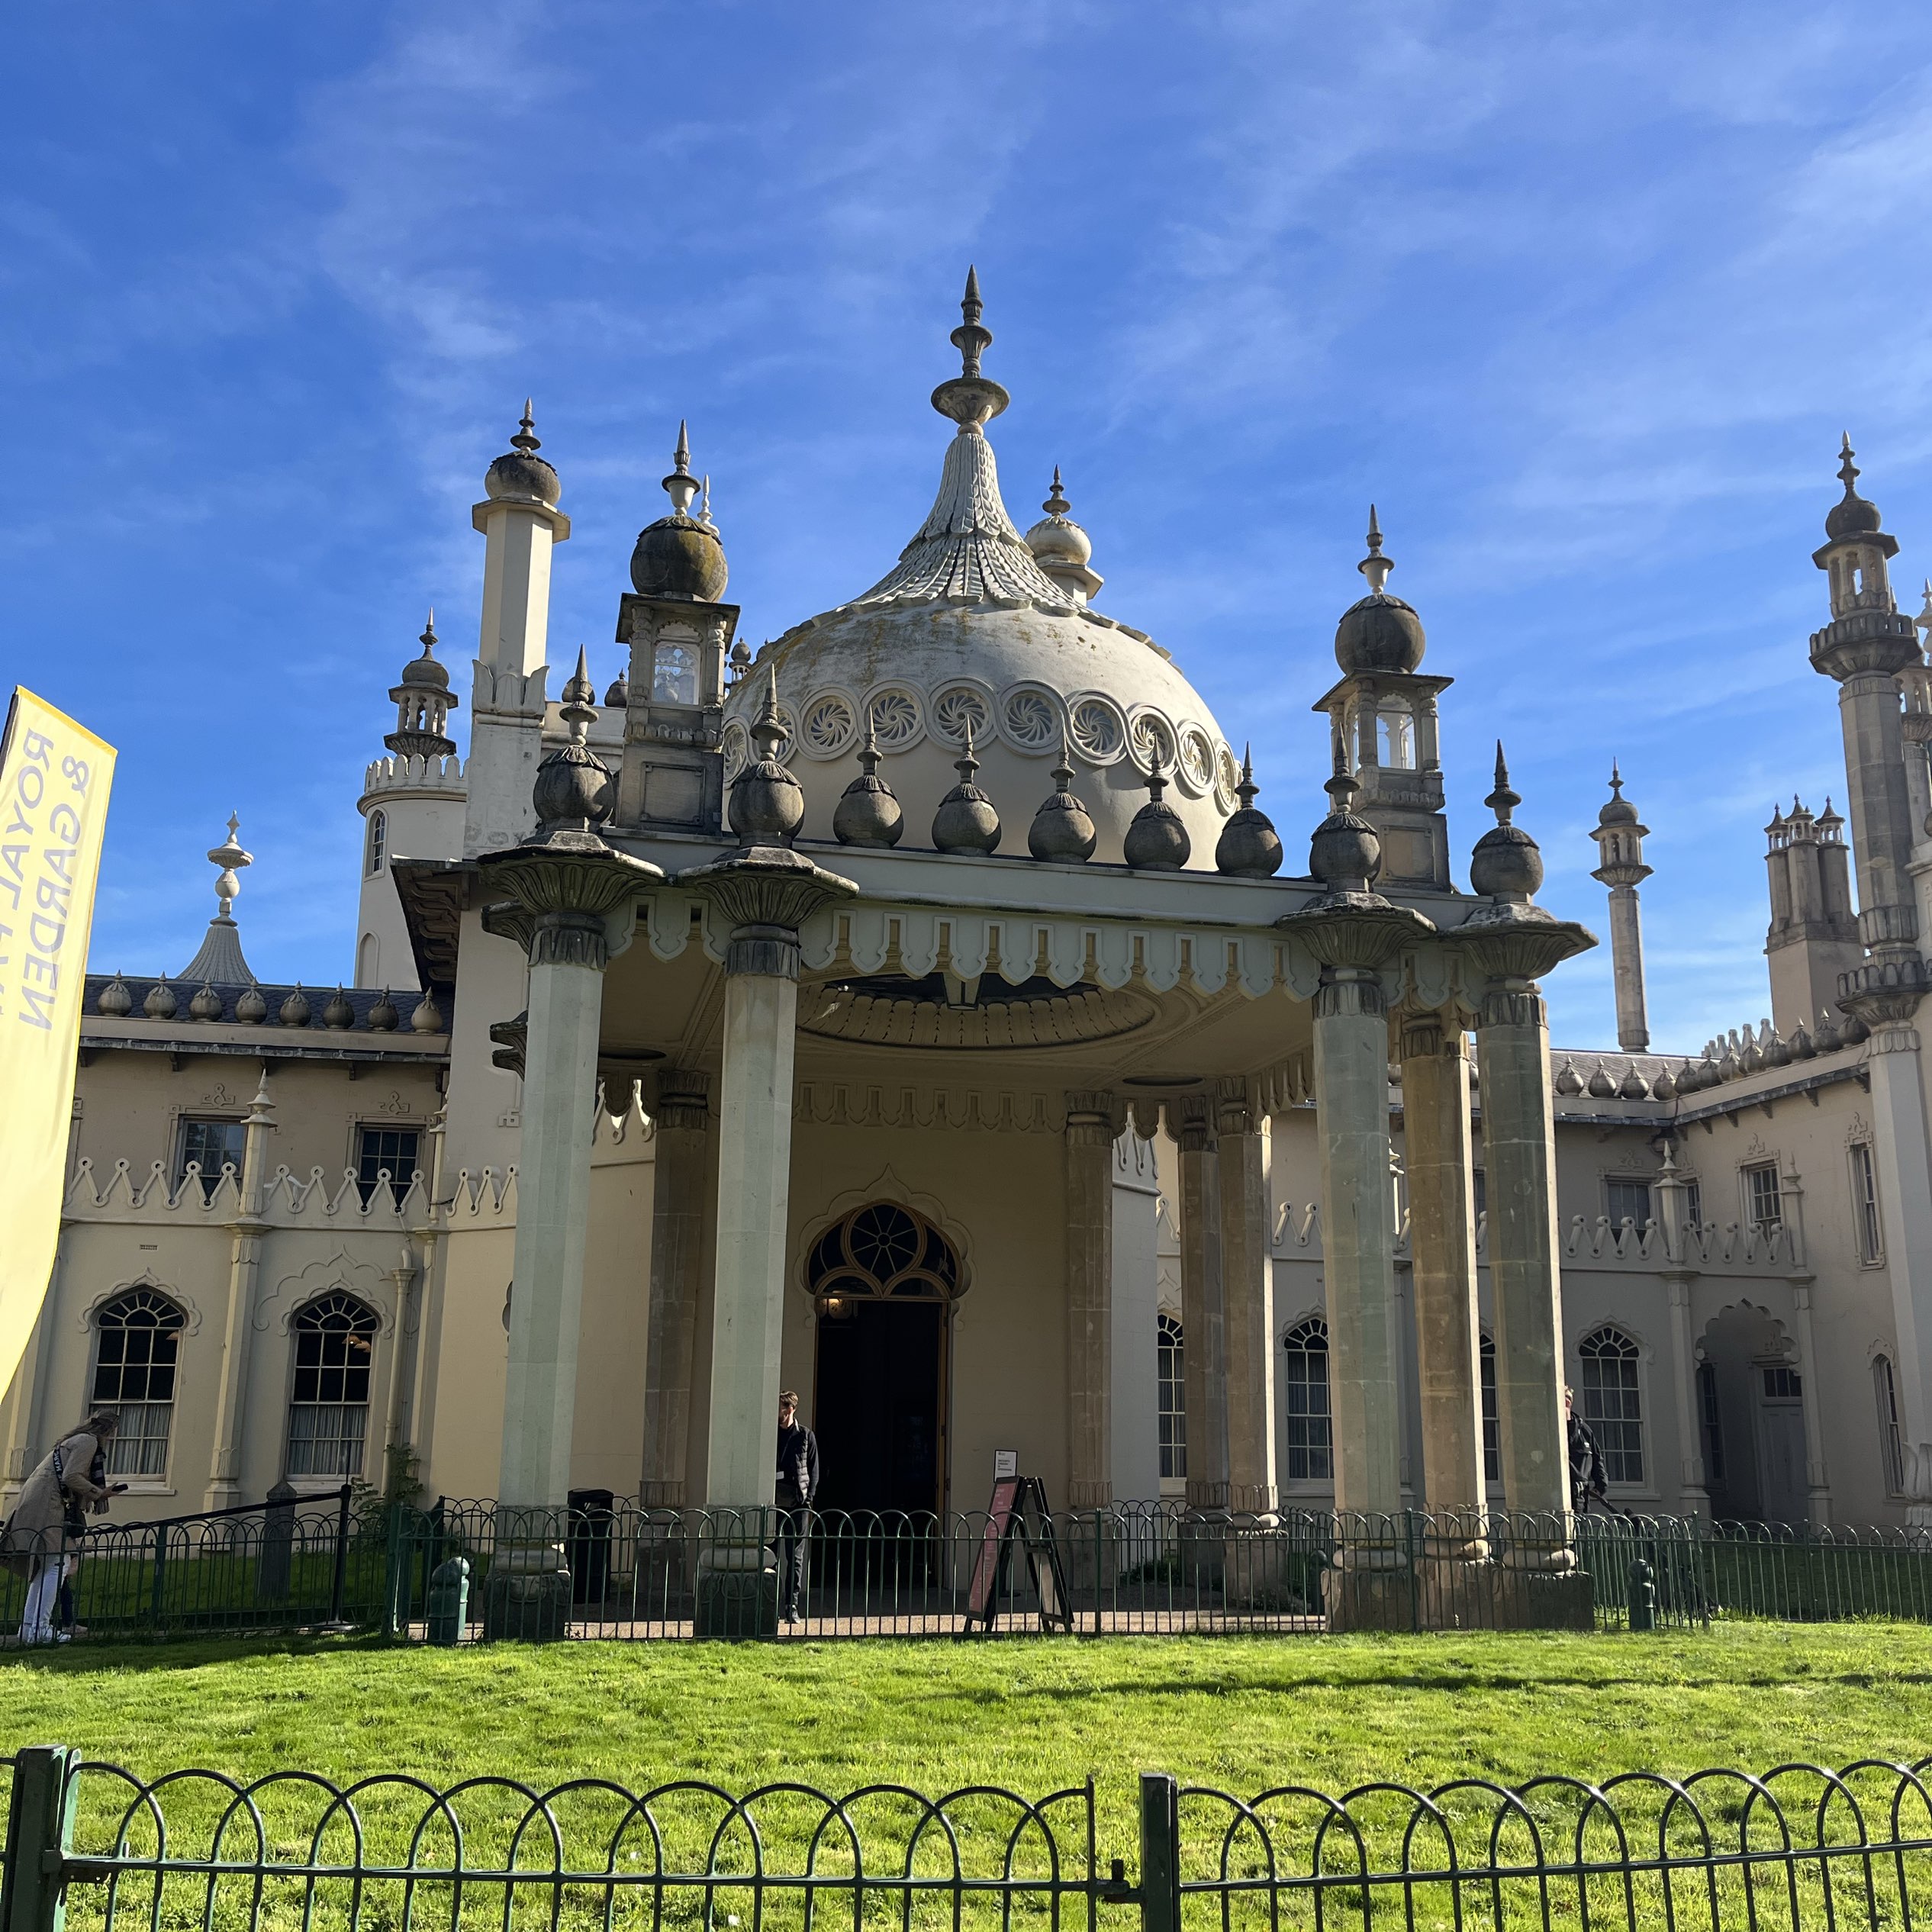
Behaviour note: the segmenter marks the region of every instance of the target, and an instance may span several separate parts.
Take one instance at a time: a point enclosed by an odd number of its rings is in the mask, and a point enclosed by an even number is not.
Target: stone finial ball
[[[543,762],[533,789],[533,800],[541,826],[592,826],[607,818],[612,808],[612,775],[608,768],[584,745],[573,741],[565,743]]]
[[[485,479],[485,495],[491,500],[535,500],[553,507],[560,497],[561,485],[558,473],[550,463],[535,454],[513,450],[498,456],[490,466]]]
[[[1284,859],[1282,842],[1270,818],[1251,805],[1237,810],[1225,822],[1217,842],[1215,855],[1216,871],[1225,875],[1259,877],[1270,877],[1278,871]]]
[[[1372,884],[1380,874],[1382,864],[1381,840],[1373,827],[1351,813],[1339,811],[1323,821],[1310,838],[1310,876],[1326,884],[1336,885],[1348,881],[1364,881]]]
[[[1402,600],[1380,592],[1360,599],[1343,613],[1335,635],[1335,652],[1339,667],[1346,675],[1414,672],[1422,662],[1425,648],[1425,630],[1415,611]]]
[[[1493,898],[1527,900],[1533,897],[1544,880],[1544,868],[1538,847],[1530,835],[1518,826],[1498,825],[1485,834],[1473,850],[1470,868],[1471,889],[1478,894]]]
[[[842,795],[835,810],[833,823],[834,836],[843,845],[881,848],[896,846],[903,832],[903,811],[896,797],[884,781],[869,773],[854,781]]]
[[[762,842],[789,842],[800,829],[804,814],[803,794],[795,778],[774,758],[750,763],[732,782],[729,814],[733,832],[747,843]]]
[[[640,595],[713,603],[723,597],[729,580],[728,565],[717,531],[709,525],[686,516],[673,514],[646,526],[637,536],[630,571],[635,589]]]
[[[1043,862],[1080,863],[1090,859],[1097,844],[1097,828],[1080,800],[1070,793],[1055,793],[1040,805],[1028,829],[1029,851],[1035,859]]]

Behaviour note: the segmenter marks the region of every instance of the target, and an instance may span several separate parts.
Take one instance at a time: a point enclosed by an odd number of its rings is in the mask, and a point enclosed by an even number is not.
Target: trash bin
[[[614,1515],[614,1492],[606,1488],[570,1490],[567,1495],[568,1524],[566,1556],[572,1579],[572,1596],[573,1603],[601,1603],[607,1595]]]

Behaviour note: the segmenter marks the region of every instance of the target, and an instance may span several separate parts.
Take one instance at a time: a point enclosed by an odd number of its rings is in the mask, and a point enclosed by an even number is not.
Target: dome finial
[[[1051,770],[1055,790],[1039,807],[1028,830],[1029,849],[1035,859],[1045,862],[1081,863],[1090,858],[1097,842],[1097,830],[1083,802],[1071,790],[1074,772],[1070,737],[1063,726],[1058,757]]]
[[[581,646],[575,671],[562,690],[559,715],[570,728],[571,739],[580,745],[584,742],[588,725],[595,720],[595,689],[589,675],[586,649]]]
[[[1325,786],[1333,807],[1312,836],[1309,856],[1310,875],[1328,889],[1318,904],[1338,902],[1381,905],[1386,903],[1372,890],[1383,864],[1381,840],[1374,827],[1352,812],[1352,800],[1360,787],[1351,771],[1344,737],[1338,730],[1332,736],[1333,774]]]
[[[1512,790],[1502,740],[1497,739],[1495,769],[1495,788],[1483,802],[1496,812],[1499,826],[1510,826],[1513,809],[1521,802],[1521,797]]]
[[[424,646],[424,656],[433,656],[434,646],[439,640],[434,629],[433,606],[428,608],[424,631],[420,634],[419,642]]]
[[[520,423],[519,433],[510,439],[512,446],[528,453],[541,448],[540,440],[534,435],[534,421],[532,399],[526,397]]]
[[[1847,494],[1853,494],[1853,485],[1860,472],[1853,460],[1855,453],[1850,440],[1849,431],[1841,433],[1841,462],[1837,474],[1846,486]]]
[[[961,780],[942,799],[932,820],[932,836],[935,848],[945,852],[991,852],[997,847],[1001,835],[1000,822],[993,802],[974,782],[980,764],[975,755],[971,716],[964,720],[961,755],[954,763]]]
[[[489,500],[533,501],[554,507],[560,494],[560,483],[555,467],[537,452],[542,445],[534,433],[533,402],[526,397],[518,432],[510,439],[510,449],[493,462],[485,477],[485,493]]]
[[[903,811],[889,785],[877,774],[882,757],[877,748],[875,723],[868,707],[865,736],[858,754],[861,775],[848,784],[834,810],[833,832],[841,844],[888,848],[897,845],[903,829]]]
[[[1123,858],[1134,869],[1177,870],[1185,867],[1191,855],[1191,838],[1178,813],[1164,800],[1167,782],[1162,749],[1157,744],[1153,749],[1145,781],[1149,794],[1148,803],[1141,807],[1129,825],[1123,841]]]
[[[969,266],[964,292],[961,304],[963,318],[962,324],[952,333],[951,340],[962,354],[962,375],[977,378],[980,373],[980,358],[985,348],[991,345],[992,333],[980,324],[984,308],[974,266]]]
[[[961,434],[978,433],[984,424],[1005,410],[1011,399],[1003,387],[981,375],[981,358],[994,337],[980,320],[984,310],[975,269],[969,268],[964,295],[961,304],[963,322],[951,333],[950,340],[960,351],[962,360],[961,375],[940,385],[932,394],[932,407],[958,423]]]
[[[1061,467],[1056,464],[1054,469],[1049,497],[1043,502],[1042,507],[1051,516],[1064,517],[1071,509],[1071,504],[1064,495]],[[1928,580],[1928,599],[1932,599],[1932,580]]]
[[[689,445],[687,421],[681,418],[677,445],[673,455],[674,470],[662,479],[662,486],[671,500],[675,514],[687,515],[692,502],[700,495],[701,485],[691,474]]]
[[[1254,782],[1251,745],[1245,748],[1240,781],[1235,788],[1240,806],[1225,823],[1216,848],[1216,871],[1226,874],[1261,877],[1272,876],[1283,863],[1283,852],[1280,841],[1270,819],[1254,805],[1259,788]]]
[[[1370,504],[1367,539],[1368,554],[1357,566],[1367,580],[1371,595],[1381,596],[1388,576],[1393,568],[1393,562],[1382,555],[1383,538],[1375,504]]]
[[[1614,755],[1612,772],[1609,783],[1613,794],[1617,797],[1621,798],[1622,786],[1618,762]]]

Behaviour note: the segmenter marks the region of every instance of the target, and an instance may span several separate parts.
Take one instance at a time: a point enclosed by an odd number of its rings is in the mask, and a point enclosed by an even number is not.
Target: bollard
[[[431,1575],[427,1593],[427,1629],[428,1641],[433,1645],[454,1646],[460,1642],[467,1618],[471,1567],[466,1557],[455,1554],[439,1564]]]
[[[1628,1573],[1628,1629],[1633,1632],[1646,1632],[1655,1630],[1657,1599],[1653,1569],[1647,1561],[1640,1559],[1632,1562]]]

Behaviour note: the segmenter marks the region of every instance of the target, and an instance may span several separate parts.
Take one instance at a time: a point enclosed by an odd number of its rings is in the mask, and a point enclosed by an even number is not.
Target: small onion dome
[[[763,706],[749,730],[755,755],[733,781],[730,800],[731,828],[746,845],[774,842],[787,846],[801,825],[804,813],[803,794],[797,782],[776,755],[785,734],[776,701],[774,668]]]
[[[1815,1057],[1818,1049],[1810,1031],[1801,1022],[1795,1029],[1789,1044],[1792,1057],[1795,1060],[1808,1060]]]
[[[420,655],[405,665],[401,676],[400,686],[416,688],[428,687],[447,691],[449,681],[446,668],[433,657],[433,651],[438,639],[433,628],[433,608],[430,610],[425,629],[418,639],[423,648]]]
[[[875,731],[869,713],[865,739],[858,754],[862,774],[846,787],[834,810],[834,834],[841,844],[870,847],[896,846],[904,829],[901,807],[888,784],[877,774],[881,756],[877,747]]]
[[[1836,1051],[1844,1043],[1841,1029],[1828,1009],[1821,1009],[1814,1035],[1818,1051],[1828,1054]]]
[[[690,474],[688,440],[685,423],[681,420],[672,472],[661,481],[673,504],[672,514],[646,526],[637,536],[630,570],[635,589],[642,596],[714,603],[723,597],[729,580],[728,566],[718,532],[710,520],[708,506],[695,518],[688,511],[704,486]]]
[[[1782,1067],[1790,1064],[1793,1058],[1792,1047],[1774,1029],[1769,1043],[1763,1048],[1766,1064],[1773,1067]]]
[[[490,500],[532,500],[554,507],[560,495],[560,481],[553,465],[536,453],[541,444],[534,433],[531,402],[527,398],[518,434],[510,438],[512,449],[494,460],[485,475],[485,491]]]
[[[1357,567],[1370,583],[1370,594],[1347,609],[1338,623],[1334,646],[1338,663],[1344,675],[1414,672],[1422,662],[1425,649],[1425,636],[1417,613],[1402,600],[1386,594],[1383,586],[1393,562],[1382,554],[1382,538],[1374,506],[1371,505],[1368,538],[1369,553]]]
[[[1659,1101],[1670,1101],[1676,1096],[1677,1087],[1666,1065],[1659,1073],[1650,1089],[1650,1096]]]
[[[431,993],[426,990],[410,1017],[411,1030],[421,1035],[441,1032],[444,1024],[443,1016]]]
[[[1367,893],[1382,868],[1382,851],[1380,837],[1374,827],[1352,812],[1352,800],[1360,787],[1348,768],[1344,746],[1338,736],[1335,742],[1335,772],[1325,787],[1335,807],[1311,836],[1309,875],[1334,891]]]
[[[1097,829],[1083,801],[1070,791],[1073,772],[1067,737],[1063,731],[1060,758],[1051,771],[1056,788],[1039,806],[1029,828],[1028,845],[1033,858],[1043,862],[1080,863],[1090,859],[1097,844]]]
[[[224,1011],[223,1001],[211,984],[204,982],[189,1001],[188,1012],[191,1018],[199,1022],[210,1022],[221,1019]]]
[[[1495,788],[1485,801],[1496,813],[1498,823],[1478,841],[1472,855],[1470,871],[1472,888],[1476,894],[1505,902],[1527,903],[1543,881],[1544,867],[1538,847],[1529,834],[1511,823],[1511,813],[1521,798],[1511,790],[1501,741],[1498,741]]]
[[[1834,540],[1881,533],[1882,521],[1878,507],[1857,494],[1853,485],[1860,473],[1853,460],[1854,454],[1847,432],[1841,444],[1841,463],[1837,473],[1845,485],[1845,495],[1828,513],[1824,525],[1827,539]]]
[[[323,1009],[322,1019],[325,1026],[336,1030],[347,1029],[353,1026],[355,1017],[353,1006],[339,984],[333,996]]]
[[[1616,1085],[1610,1078],[1602,1062],[1599,1060],[1589,1080],[1586,1090],[1589,1096],[1595,1098],[1615,1097],[1617,1091]]]
[[[143,1003],[143,1011],[148,1018],[156,1019],[171,1019],[177,1015],[178,1000],[171,986],[164,978],[151,987]]]
[[[1860,1044],[1870,1039],[1869,1026],[1855,1012],[1847,1015],[1841,1032],[1842,1043],[1847,1046]]]
[[[311,1024],[311,1004],[299,984],[285,999],[279,1009],[279,1023],[288,1027],[307,1027]]]
[[[971,722],[968,723],[961,755],[954,763],[961,780],[942,799],[932,820],[932,838],[935,848],[945,852],[993,852],[1000,840],[1001,829],[997,812],[991,800],[972,782],[980,764],[974,755]]]
[[[1634,825],[1638,823],[1638,815],[1635,808],[1621,796],[1622,784],[1618,765],[1613,760],[1613,771],[1610,784],[1613,797],[1600,809],[1599,823],[1604,826]]]
[[[266,1001],[258,985],[252,984],[238,997],[234,1014],[237,1021],[245,1024],[260,1024],[266,1020],[267,1012]]]
[[[97,997],[97,1011],[102,1016],[117,1018],[124,1016],[131,1010],[133,1004],[131,990],[118,971],[111,980],[101,990]]]
[[[1251,745],[1245,750],[1241,780],[1236,788],[1241,806],[1225,823],[1217,842],[1215,857],[1217,871],[1228,875],[1265,877],[1277,873],[1283,861],[1283,848],[1270,819],[1253,805],[1259,791],[1252,778]]]
[[[1649,1097],[1649,1087],[1637,1066],[1632,1061],[1618,1088],[1619,1097],[1627,1100],[1641,1100]]]
[[[1056,465],[1050,495],[1042,505],[1048,514],[1026,532],[1024,540],[1045,574],[1085,603],[1103,585],[1104,579],[1090,568],[1092,543],[1083,527],[1067,515],[1071,506],[1063,493],[1061,472]]]
[[[1161,755],[1157,749],[1146,781],[1150,796],[1148,803],[1139,809],[1128,827],[1123,841],[1123,855],[1127,865],[1135,869],[1171,870],[1183,868],[1191,853],[1191,839],[1179,813],[1164,800],[1166,784]]]
[[[613,803],[613,774],[585,742],[588,725],[594,719],[594,687],[589,678],[585,652],[581,649],[576,669],[563,687],[560,715],[570,730],[567,739],[542,761],[533,789],[533,801],[538,816],[539,836],[563,830],[588,834],[610,815]]]
[[[627,667],[622,668],[607,688],[604,700],[604,707],[609,709],[627,709],[630,700]]]
[[[398,1027],[400,1021],[399,1011],[392,1001],[388,989],[385,988],[368,1016],[368,1025],[372,1030],[381,1032],[394,1031]]]
[[[1582,1094],[1584,1084],[1576,1070],[1573,1058],[1567,1057],[1555,1077],[1553,1084],[1556,1094],[1567,1097],[1573,1097]]]

